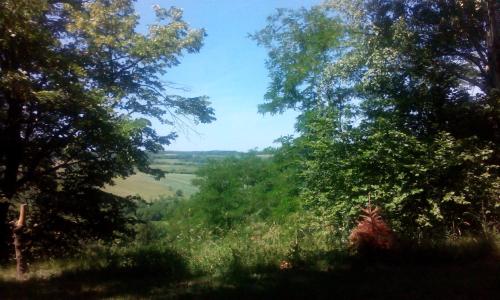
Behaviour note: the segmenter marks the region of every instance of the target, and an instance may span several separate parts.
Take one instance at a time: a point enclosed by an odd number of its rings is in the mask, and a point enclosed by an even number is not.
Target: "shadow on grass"
[[[174,298],[179,299],[446,299],[500,299],[500,263],[496,252],[486,246],[478,245],[471,247],[462,245],[456,248],[431,245],[424,247],[399,249],[395,252],[362,257],[349,255],[341,251],[305,254],[303,260],[294,262],[294,268],[282,270],[275,266],[263,265],[247,266],[240,260],[234,260],[225,277],[215,278],[208,274],[203,277],[196,277],[188,273],[185,261],[173,252],[152,250],[128,253],[111,259],[107,268],[66,272],[58,276],[45,279],[34,279],[23,282],[0,281],[0,299],[156,299]],[[318,269],[318,261],[322,262],[323,267]]]
[[[91,299],[114,298],[144,298],[160,290],[166,297],[173,286],[190,277],[184,259],[177,253],[165,250],[142,249],[138,251],[130,251],[106,257],[106,267],[98,268],[78,268],[74,270],[64,271],[59,275],[47,278],[34,278],[21,282],[13,280],[0,280],[0,299]]]
[[[415,246],[402,244],[400,248],[392,252],[351,255],[343,251],[303,254],[303,259],[292,263],[295,268],[284,270],[267,266],[259,266],[245,267],[234,260],[227,277],[222,279],[217,285],[199,287],[183,294],[179,293],[179,298],[190,299],[401,299],[500,299],[500,261],[494,244],[490,241],[473,241],[469,243],[453,244],[430,244]],[[317,270],[322,267],[322,271]]]
[[[358,261],[344,264],[322,271],[317,271],[307,268],[297,269],[268,271],[264,273],[255,272],[253,268],[246,270],[240,266],[238,270],[238,281],[231,277],[216,287],[208,287],[182,295],[184,299],[336,299],[476,299],[500,299],[500,264],[497,257],[484,257],[477,260],[431,263],[374,262],[359,266]]]

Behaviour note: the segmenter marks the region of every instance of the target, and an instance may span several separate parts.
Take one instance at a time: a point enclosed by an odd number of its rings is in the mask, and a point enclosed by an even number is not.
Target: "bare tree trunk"
[[[25,230],[26,208],[27,204],[21,204],[20,209],[19,218],[15,224],[13,231],[14,235],[14,243],[16,259],[16,275],[18,280],[24,279],[24,276],[27,271],[27,264],[24,256],[25,248],[25,236],[24,232]]]
[[[10,204],[6,201],[0,197],[0,263],[7,261],[9,256],[11,252],[10,243],[11,234],[12,232],[8,220],[8,213]]]
[[[500,20],[500,0],[488,0],[487,4],[488,8],[488,19],[489,23],[488,36],[488,61],[489,81],[489,85],[491,89],[495,88],[500,90],[500,38],[499,34]]]

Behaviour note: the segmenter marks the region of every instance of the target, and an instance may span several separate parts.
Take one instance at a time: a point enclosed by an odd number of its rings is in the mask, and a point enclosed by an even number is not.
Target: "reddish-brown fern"
[[[349,237],[350,244],[356,249],[360,251],[373,250],[388,250],[394,247],[394,235],[391,229],[384,221],[380,215],[380,209],[377,207],[373,207],[370,202],[367,207],[368,208],[362,209],[360,220],[357,225],[352,231]]]

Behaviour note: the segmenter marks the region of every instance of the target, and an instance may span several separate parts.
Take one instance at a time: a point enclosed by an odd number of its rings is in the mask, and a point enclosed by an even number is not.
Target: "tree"
[[[0,167],[0,223],[3,229],[2,246],[9,235],[5,228],[14,204],[27,201],[30,206],[31,230],[51,235],[50,241],[62,240],[61,236],[71,237],[71,228],[78,230],[77,240],[92,237],[110,237],[112,232],[125,226],[131,219],[123,213],[134,206],[131,202],[103,192],[99,189],[119,175],[125,177],[138,170],[161,178],[163,171],[149,167],[147,152],[157,152],[177,136],[174,132],[160,137],[152,127],[152,118],[171,128],[186,119],[207,124],[215,119],[206,96],[187,98],[170,94],[170,85],[162,79],[167,69],[178,64],[182,54],[196,52],[201,48],[205,31],[190,28],[182,18],[182,11],[176,8],[164,9],[154,5],[156,23],[149,26],[146,34],[136,31],[139,16],[135,14],[132,0],[96,0],[90,1],[54,0],[18,1],[0,2]]]
[[[329,1],[310,10],[280,11],[269,19],[269,25],[253,36],[258,43],[270,49],[268,64],[272,81],[261,111],[274,113],[287,108],[296,107],[302,110],[297,126],[302,134],[295,142],[303,154],[306,188],[303,196],[309,204],[332,217],[340,233],[351,227],[358,208],[367,202],[366,195],[371,191],[398,231],[408,233],[411,237],[448,232],[461,232],[458,227],[480,230],[482,226],[496,220],[498,215],[499,177],[499,87],[496,83],[496,63],[497,49],[493,46],[499,35],[494,28],[497,13],[490,13],[494,1],[446,1],[359,0],[355,1]]]
[[[271,220],[280,222],[299,210],[299,206],[297,202],[298,187],[300,183],[296,176],[297,172],[293,163],[288,160],[281,160],[281,153],[274,151],[272,157],[258,157],[254,152],[238,157],[228,157],[218,160],[211,160],[197,170],[197,178],[192,182],[199,188],[199,192],[191,197],[195,216],[203,221],[204,225],[218,233],[222,233],[246,222],[253,221],[266,221]]]

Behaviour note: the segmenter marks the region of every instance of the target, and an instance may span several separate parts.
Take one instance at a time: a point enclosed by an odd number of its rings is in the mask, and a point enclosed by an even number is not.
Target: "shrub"
[[[380,209],[369,204],[367,208],[362,209],[362,214],[357,225],[352,231],[349,237],[350,244],[360,253],[373,252],[377,252],[381,250],[391,250],[394,246],[394,235],[391,229],[384,221],[379,213]]]

